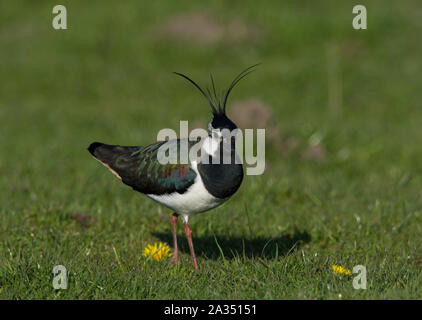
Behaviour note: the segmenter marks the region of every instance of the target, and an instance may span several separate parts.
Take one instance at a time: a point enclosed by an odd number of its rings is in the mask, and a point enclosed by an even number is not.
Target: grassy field
[[[212,1],[208,5],[185,1],[126,1],[108,5],[101,1],[62,1],[68,12],[68,30],[54,30],[51,26],[53,1],[3,1],[0,8],[0,299],[418,299],[422,298],[422,109],[422,54],[420,1],[359,1],[368,9],[368,30],[352,29],[352,3],[335,1],[276,1],[258,6],[256,1]],[[202,84],[207,84],[209,72],[213,72],[219,87],[226,86],[239,71],[259,61],[263,64],[233,91],[227,113],[236,121],[233,105],[255,103],[261,113],[270,112],[270,119],[255,125],[267,128],[266,158],[267,168],[263,176],[247,176],[237,194],[225,205],[190,219],[200,270],[194,273],[181,223],[178,232],[182,255],[180,266],[168,266],[169,259],[154,262],[141,256],[145,245],[163,240],[171,245],[170,212],[121,183],[89,155],[85,148],[93,141],[127,145],[143,145],[155,141],[158,130],[169,127],[178,131],[180,119],[205,126],[210,117],[209,107],[196,90],[170,72],[177,71],[188,74]],[[351,277],[338,276],[331,270],[333,264],[350,269],[359,264],[367,268],[367,290],[354,290]],[[64,265],[69,273],[68,290],[53,290],[53,266]],[[245,111],[247,122],[256,119]]]

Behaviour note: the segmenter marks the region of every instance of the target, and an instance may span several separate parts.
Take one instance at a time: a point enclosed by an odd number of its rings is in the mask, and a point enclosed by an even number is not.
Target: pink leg
[[[173,214],[171,218],[171,221],[173,237],[173,246],[174,250],[171,261],[172,264],[178,264],[179,260],[178,249],[177,241],[176,226],[178,218],[178,214],[174,213]]]
[[[192,258],[194,267],[195,270],[198,271],[198,267],[195,255],[194,250],[192,239],[192,232],[187,223],[185,223],[185,231],[188,242],[188,243]]]

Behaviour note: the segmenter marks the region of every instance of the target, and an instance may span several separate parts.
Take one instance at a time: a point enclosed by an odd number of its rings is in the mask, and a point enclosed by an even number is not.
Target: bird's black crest
[[[238,75],[234,79],[230,85],[224,93],[224,91],[219,94],[217,92],[212,74],[210,74],[211,84],[211,88],[206,89],[205,91],[195,82],[187,76],[177,72],[173,72],[176,74],[184,78],[193,84],[202,94],[207,100],[212,110],[214,116],[220,116],[225,115],[228,97],[231,91],[240,80],[245,77],[249,74],[254,71],[253,68],[260,64],[256,64],[249,67],[244,70]]]

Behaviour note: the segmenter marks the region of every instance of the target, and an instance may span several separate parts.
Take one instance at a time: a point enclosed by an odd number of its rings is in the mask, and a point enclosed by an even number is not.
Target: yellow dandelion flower
[[[153,245],[149,244],[145,247],[143,252],[143,256],[148,257],[146,258],[151,257],[155,260],[157,261],[167,257],[171,256],[171,250],[169,246],[165,243],[160,242],[158,243],[154,243]]]
[[[338,275],[343,276],[341,275],[350,276],[352,274],[351,270],[350,270],[338,265],[332,265],[332,271]]]

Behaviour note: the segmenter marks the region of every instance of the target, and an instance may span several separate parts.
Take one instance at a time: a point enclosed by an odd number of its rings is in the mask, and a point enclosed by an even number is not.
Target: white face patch
[[[213,132],[211,131],[216,129],[212,127],[212,119],[208,124],[208,131],[211,132]]]
[[[226,128],[221,129],[219,128],[213,128],[210,121],[208,125],[209,131],[209,136],[204,139],[201,149],[205,152],[205,155],[213,157],[213,163],[218,163],[222,160],[225,165],[226,164],[230,164],[233,162],[232,158],[233,148],[236,148],[233,144],[233,137],[235,142],[239,131],[238,127],[231,131]],[[241,163],[239,155],[237,154],[237,150],[235,149],[235,163]],[[203,163],[208,163],[208,157],[202,159]],[[222,148],[223,154],[222,159],[220,152]],[[215,159],[218,162],[214,162]]]
[[[221,133],[217,132],[217,130],[213,130],[211,137],[210,136],[206,137],[203,143],[202,148],[205,152],[206,153],[211,156],[215,156],[217,151],[218,151],[221,139]]]

